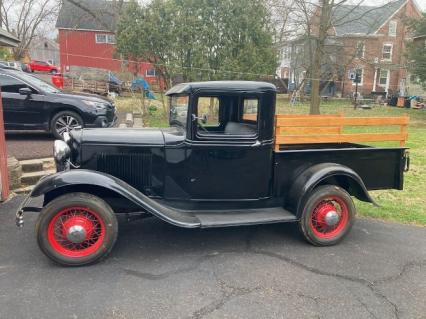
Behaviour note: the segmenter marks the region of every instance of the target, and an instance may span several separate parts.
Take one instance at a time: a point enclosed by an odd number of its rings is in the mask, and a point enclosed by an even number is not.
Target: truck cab
[[[55,142],[54,155],[58,172],[41,180],[24,201],[17,213],[17,225],[23,225],[23,214],[27,211],[40,211],[36,230],[39,246],[48,257],[63,265],[81,265],[97,261],[111,250],[117,237],[117,215],[155,216],[178,227],[195,228],[222,227],[287,222],[297,222],[306,241],[318,246],[332,245],[341,241],[349,232],[353,224],[356,210],[352,198],[374,203],[368,192],[369,189],[402,189],[404,169],[408,164],[405,147],[380,148],[343,141],[356,139],[368,140],[374,137],[371,133],[364,136],[344,134],[339,124],[368,125],[384,121],[371,118],[365,121],[332,117],[324,119],[313,116],[282,117],[275,115],[276,89],[274,85],[262,82],[236,81],[180,83],[168,91],[170,128],[116,129],[76,129]],[[386,119],[386,124],[408,123],[407,119]],[[377,134],[377,139],[395,138],[395,135]],[[31,203],[37,198],[43,201],[38,207]],[[298,132],[312,134],[307,136],[297,136]],[[302,127],[311,121],[314,127]],[[324,132],[323,141],[318,139]],[[407,137],[401,133],[401,140]]]

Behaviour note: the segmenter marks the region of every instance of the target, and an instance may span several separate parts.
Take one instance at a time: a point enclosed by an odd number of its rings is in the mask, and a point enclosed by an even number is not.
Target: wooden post
[[[408,133],[407,126],[409,125],[405,124],[403,125],[401,125],[400,128],[401,137],[400,144],[401,147],[405,146],[406,138],[406,137]],[[403,116],[408,116],[408,114],[403,114]]]
[[[8,179],[7,156],[7,151],[5,137],[4,123],[1,90],[0,91],[0,187],[1,185],[0,201],[7,199],[9,195],[9,183]]]

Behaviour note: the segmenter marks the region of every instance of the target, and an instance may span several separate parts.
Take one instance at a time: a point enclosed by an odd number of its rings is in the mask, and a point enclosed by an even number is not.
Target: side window
[[[243,104],[243,114],[242,119],[244,120],[257,122],[259,99],[250,98],[248,99],[244,99]]]
[[[2,92],[15,93],[19,93],[19,89],[29,87],[25,83],[19,80],[9,76],[5,75],[0,75],[0,84],[1,90]]]
[[[199,97],[197,105],[198,117],[206,119],[205,123],[200,123],[206,127],[220,127],[219,114],[219,110],[220,102],[217,97]]]

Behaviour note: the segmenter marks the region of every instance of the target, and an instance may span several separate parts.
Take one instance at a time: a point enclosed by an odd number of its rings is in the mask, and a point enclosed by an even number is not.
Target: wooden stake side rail
[[[337,115],[276,115],[275,142],[275,151],[279,151],[280,145],[291,144],[309,144],[332,143],[359,142],[398,141],[400,146],[404,146],[408,137],[407,129],[409,121],[409,117],[405,115],[398,117],[344,117],[341,114]],[[367,133],[343,133],[344,126],[399,126],[399,132],[389,133],[391,132]]]

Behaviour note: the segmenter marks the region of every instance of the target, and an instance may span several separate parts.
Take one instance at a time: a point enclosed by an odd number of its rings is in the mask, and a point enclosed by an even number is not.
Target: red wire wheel
[[[299,223],[301,232],[307,241],[317,246],[326,246],[333,245],[339,242],[348,234],[352,227],[356,210],[352,199],[349,193],[342,188],[334,185],[323,185],[314,189],[310,194],[305,203]]]
[[[329,239],[335,237],[343,231],[347,225],[349,218],[348,206],[345,201],[341,198],[336,196],[332,196],[319,202],[315,208],[311,215],[310,221],[310,225],[313,233],[320,238]]]
[[[62,255],[69,257],[86,257],[96,252],[101,247],[105,237],[105,225],[103,221],[96,212],[86,207],[75,206],[64,209],[58,212],[50,222],[48,226],[48,240],[53,249]]]
[[[79,193],[69,193],[58,197],[50,201],[42,210],[37,220],[36,227],[37,242],[42,252],[48,257],[55,262],[65,266],[78,266],[90,264],[99,261],[111,251],[114,245],[118,235],[118,225],[116,215],[110,206],[102,199],[96,196],[90,194],[78,192]]]

